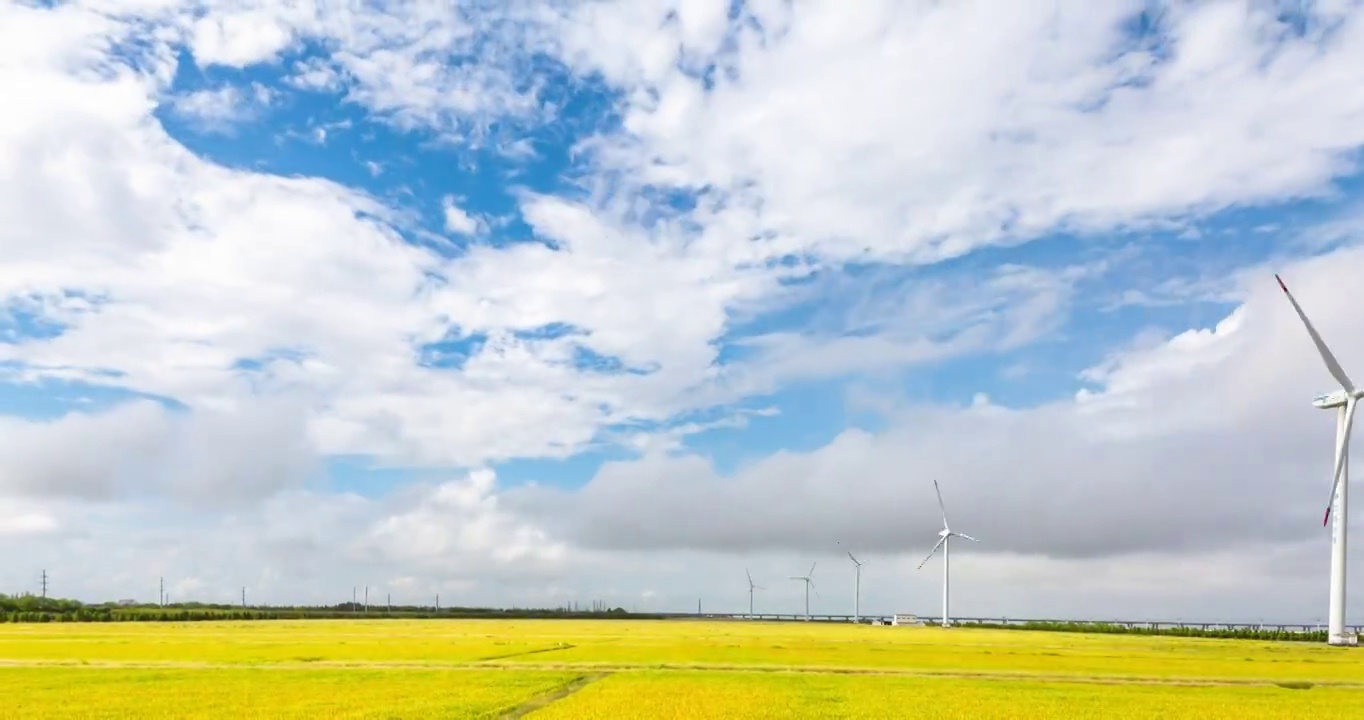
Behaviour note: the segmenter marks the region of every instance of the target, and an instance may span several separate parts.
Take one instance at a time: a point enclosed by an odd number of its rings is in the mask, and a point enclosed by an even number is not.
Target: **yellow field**
[[[790,623],[663,621],[376,621],[342,621],[0,625],[0,718],[120,718],[143,717],[265,718],[941,718],[1364,718],[1364,652],[1308,644],[958,629],[906,628]]]

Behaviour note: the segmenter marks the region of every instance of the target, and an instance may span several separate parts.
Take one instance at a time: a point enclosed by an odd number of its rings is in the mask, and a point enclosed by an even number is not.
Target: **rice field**
[[[1364,718],[1364,651],[1295,643],[968,629],[904,628],[820,624],[676,621],[462,620],[315,621],[0,625],[0,718],[678,718]]]

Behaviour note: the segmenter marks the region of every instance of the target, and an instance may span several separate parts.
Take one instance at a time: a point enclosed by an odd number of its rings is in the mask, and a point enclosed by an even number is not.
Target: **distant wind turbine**
[[[748,578],[750,600],[749,613],[750,620],[754,614],[754,591],[758,589],[766,589],[755,585],[750,572],[746,569],[747,580]]]
[[[810,619],[809,597],[810,591],[813,586],[813,582],[812,577],[817,561],[812,564],[810,571],[804,576],[789,576],[793,580],[802,580],[805,584],[805,617],[807,621]],[[818,597],[818,592],[816,588],[816,594]]]
[[[860,569],[864,563],[860,561],[849,551],[846,552],[855,566],[855,599],[853,620],[854,624],[859,623],[860,613]]]
[[[1328,617],[1328,645],[1351,645],[1356,640],[1348,634],[1346,624],[1346,587],[1348,500],[1348,461],[1351,430],[1358,402],[1364,395],[1364,389],[1355,387],[1282,280],[1277,274],[1276,279],[1300,319],[1333,378],[1340,384],[1341,389],[1315,398],[1312,404],[1321,409],[1337,409],[1337,428],[1331,493],[1323,519],[1323,527],[1334,518],[1331,535],[1331,553]]]
[[[952,531],[949,526],[939,486],[935,478],[934,485],[941,513],[943,525],[938,534],[940,539],[930,552],[916,569],[921,569],[941,546],[943,553],[943,585],[942,626],[945,628],[949,626],[949,591],[950,587],[949,558],[949,539],[954,536],[975,542],[980,542],[975,538],[965,534]]]

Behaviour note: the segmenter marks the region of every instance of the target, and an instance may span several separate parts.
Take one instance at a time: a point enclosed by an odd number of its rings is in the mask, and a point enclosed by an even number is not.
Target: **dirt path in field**
[[[489,662],[531,655],[572,649],[577,647],[576,645],[564,643],[554,646],[520,651],[504,654],[480,658],[475,662]]]
[[[581,676],[555,690],[537,696],[513,708],[500,716],[500,720],[511,720],[521,718],[528,714],[561,700],[577,692],[589,684],[608,676],[610,673],[600,672]]]
[[[477,671],[526,672],[589,672],[585,684],[610,674],[649,671],[850,675],[1023,682],[1204,687],[1244,686],[1249,687],[1277,686],[1298,689],[1317,687],[1364,690],[1364,681],[1336,680],[1301,680],[1294,678],[1205,678],[1138,676],[1096,676],[998,671],[978,672],[913,668],[875,668],[819,667],[705,664],[657,664],[531,663],[499,662],[493,659],[448,663],[364,661],[286,661],[255,664],[183,661],[53,660],[45,659],[0,659],[0,670],[8,668],[127,669],[245,670],[266,671],[349,670]],[[567,648],[546,648],[530,652],[538,653]]]

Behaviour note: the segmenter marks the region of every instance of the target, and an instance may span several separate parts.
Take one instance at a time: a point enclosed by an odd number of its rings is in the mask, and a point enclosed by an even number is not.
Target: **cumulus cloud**
[[[483,469],[472,472],[464,479],[449,481],[403,494],[388,514],[361,539],[362,545],[381,557],[398,559],[417,568],[438,568],[457,555],[472,555],[482,564],[491,563],[498,566],[524,569],[536,566],[551,567],[564,559],[565,545],[547,536],[540,528],[526,523],[501,508],[495,490],[496,475]],[[475,570],[466,566],[461,571],[468,574]]]
[[[202,89],[178,96],[173,101],[172,106],[176,114],[193,122],[204,130],[216,132],[230,132],[239,124],[258,119],[272,100],[272,91],[259,83],[254,83],[247,90],[231,85],[210,89]]]
[[[718,3],[588,3],[569,10],[556,47],[575,71],[601,73],[623,88],[623,132],[604,136],[595,147],[603,162],[633,173],[639,183],[694,188],[716,204],[710,220],[772,233],[761,249],[773,255],[809,252],[847,260],[871,255],[926,263],[1061,227],[1092,231],[1326,191],[1329,180],[1354,168],[1353,152],[1364,140],[1358,119],[1364,107],[1358,94],[1334,90],[1352,83],[1362,58],[1364,23],[1357,3],[1310,6],[1295,15],[1240,1],[1157,6],[1137,0],[1111,3],[927,3],[875,2],[751,3],[729,24],[717,19]]]
[[[0,483],[0,493],[34,496],[115,499],[153,493],[213,504],[262,497],[303,483],[315,468],[317,457],[306,432],[300,405],[275,399],[249,403],[227,410],[202,409],[192,413],[175,413],[152,401],[137,401],[94,413],[74,412],[48,422],[1,417],[0,459],[8,469]]]
[[[1029,408],[1004,408],[985,402],[963,406],[900,405],[885,432],[847,431],[826,446],[807,452],[784,452],[754,461],[732,475],[721,476],[702,457],[657,457],[608,464],[581,490],[514,490],[517,503],[581,544],[606,550],[705,550],[723,552],[825,551],[839,541],[874,552],[899,553],[926,543],[939,520],[931,480],[942,482],[953,525],[984,540],[979,552],[1070,558],[1113,557],[1141,553],[1218,552],[1259,543],[1294,543],[1325,539],[1319,521],[1328,492],[1335,418],[1311,406],[1310,399],[1333,383],[1267,267],[1256,266],[1237,276],[1241,305],[1213,327],[1189,330],[1163,342],[1119,352],[1083,376],[1089,387],[1069,399]],[[1359,320],[1348,298],[1335,291],[1364,259],[1364,250],[1356,246],[1283,268],[1337,355],[1364,367]]]
[[[450,232],[461,235],[474,235],[480,229],[480,223],[465,210],[458,206],[453,198],[447,197],[442,200],[444,219],[444,228]]]
[[[18,537],[47,535],[57,530],[59,526],[57,519],[45,509],[30,503],[23,503],[10,500],[0,500],[0,536]]]

